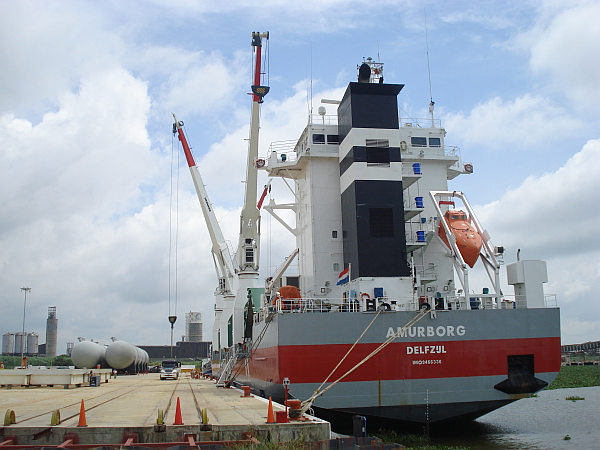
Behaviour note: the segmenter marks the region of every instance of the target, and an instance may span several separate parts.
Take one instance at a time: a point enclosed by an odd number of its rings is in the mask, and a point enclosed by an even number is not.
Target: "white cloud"
[[[225,108],[231,108],[234,98],[246,80],[249,63],[248,55],[236,54],[230,61],[217,53],[206,54],[202,52],[197,53],[189,54],[182,64],[181,60],[170,73],[167,79],[161,87],[162,92],[158,101],[168,110],[175,111],[183,116],[198,113],[215,116]]]
[[[17,217],[22,209],[25,201],[28,205],[27,219],[63,217],[92,211],[102,216],[105,207],[115,212],[124,211],[132,206],[130,201],[139,191],[138,181],[153,174],[152,160],[139,158],[150,146],[145,126],[149,103],[145,85],[121,69],[93,75],[83,80],[79,93],[61,96],[59,111],[45,114],[41,123],[34,126],[26,121],[5,114],[0,120],[3,131],[0,135],[2,148],[3,183],[7,186],[0,194],[6,215]]]
[[[568,112],[548,99],[537,95],[525,94],[511,101],[496,97],[475,106],[468,115],[461,113],[449,113],[444,119],[445,127],[461,140],[467,146],[483,147],[483,149],[507,149],[516,147],[522,150],[538,149],[560,137],[573,134],[583,126],[579,119],[570,116]]]
[[[597,286],[600,281],[600,242],[597,237],[597,225],[600,220],[600,214],[595,206],[597,201],[596,194],[600,188],[600,140],[590,140],[557,171],[537,177],[529,177],[517,188],[506,192],[500,199],[477,209],[479,218],[488,229],[496,245],[503,245],[507,250],[507,260],[514,260],[517,248],[521,249],[521,259],[544,259],[548,261],[549,282],[545,292],[557,294],[558,302],[562,309],[563,342],[573,343],[592,338],[600,308],[596,294]],[[575,323],[586,325],[574,327]]]
[[[540,75],[549,75],[551,82],[557,91],[566,94],[577,109],[590,109],[598,111],[600,103],[600,92],[597,88],[600,77],[600,28],[598,22],[600,15],[600,4],[595,1],[585,1],[572,4],[567,8],[556,11],[556,5],[545,4],[550,11],[542,12],[537,26],[519,36],[516,40],[518,44],[530,51],[530,65],[534,72]]]
[[[590,140],[557,171],[537,177],[529,177],[517,188],[506,192],[500,199],[489,204],[481,209],[481,214],[488,218],[487,222],[492,223],[502,242],[507,246],[514,248],[522,241],[524,231],[535,230],[534,234],[528,231],[526,247],[534,257],[558,256],[596,251],[600,250],[600,240],[595,238],[596,230],[600,216],[593,207],[596,201],[596,193],[600,187],[600,140]]]
[[[13,111],[20,109],[43,111],[50,105],[54,105],[56,93],[70,90],[79,83],[80,77],[116,66],[115,61],[124,51],[123,43],[116,34],[108,32],[102,22],[104,16],[88,4],[59,4],[49,7],[38,2],[23,1],[14,3],[0,2],[0,58],[3,62],[3,67],[0,73],[0,83],[3,88],[3,94],[0,98],[0,112]]]
[[[110,308],[126,302],[131,290],[122,296],[118,290],[136,277],[154,279],[144,268],[148,260],[162,261],[154,246],[145,246],[156,239],[145,210],[138,213],[140,198],[156,195],[146,191],[144,186],[156,177],[156,168],[163,163],[151,149],[146,129],[146,119],[150,104],[145,85],[123,69],[95,73],[82,81],[78,92],[62,95],[57,112],[47,113],[38,125],[7,115],[0,117],[0,175],[2,182],[0,197],[3,207],[1,215],[0,242],[3,251],[0,257],[0,290],[6,311],[0,318],[1,329],[13,329],[7,318],[19,316],[18,310],[10,300],[21,285],[32,286],[31,312],[38,306],[38,321],[44,305],[56,305],[63,320],[73,328],[76,321],[82,325],[76,335],[86,335],[86,328],[101,323],[99,310],[110,312]],[[148,283],[140,282],[140,294],[145,294]]]

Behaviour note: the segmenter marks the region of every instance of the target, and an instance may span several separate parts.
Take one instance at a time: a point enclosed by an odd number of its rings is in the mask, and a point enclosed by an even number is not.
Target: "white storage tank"
[[[136,360],[136,347],[124,341],[115,341],[108,346],[106,350],[106,361],[109,366],[115,369],[124,369],[132,365]]]
[[[97,343],[89,341],[83,341],[75,344],[71,352],[71,358],[74,364],[78,368],[82,368],[91,369],[96,368],[97,364],[101,364],[105,356],[105,348]]]
[[[135,348],[135,370],[138,371],[139,371],[142,363],[142,358],[141,349],[139,349],[136,345]]]
[[[5,355],[9,355],[14,353],[15,338],[15,334],[13,333],[5,333],[4,335],[3,333],[2,344],[2,354]]]
[[[26,351],[28,355],[37,355],[38,353],[38,343],[39,337],[37,333],[32,332],[27,334],[27,344]]]
[[[15,339],[14,354],[19,355],[26,352],[26,333],[21,332],[17,332],[16,334],[15,332]]]

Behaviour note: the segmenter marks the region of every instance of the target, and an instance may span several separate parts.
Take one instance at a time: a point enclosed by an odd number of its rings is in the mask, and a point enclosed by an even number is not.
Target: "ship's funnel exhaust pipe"
[[[371,73],[371,69],[369,65],[365,63],[364,63],[359,67],[358,82],[361,83],[369,83],[370,81]]]

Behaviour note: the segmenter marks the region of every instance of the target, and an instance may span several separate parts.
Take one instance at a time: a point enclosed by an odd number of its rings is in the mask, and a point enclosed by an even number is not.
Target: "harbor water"
[[[541,391],[534,397],[520,400],[490,413],[463,427],[455,427],[450,430],[431,430],[431,443],[459,446],[476,449],[600,449],[600,387],[585,387]],[[565,399],[572,396],[585,398],[583,400],[572,401]]]

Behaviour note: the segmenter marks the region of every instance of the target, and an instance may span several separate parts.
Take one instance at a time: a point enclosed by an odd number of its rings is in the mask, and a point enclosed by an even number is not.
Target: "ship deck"
[[[160,380],[158,373],[133,376],[120,376],[96,387],[82,387],[74,389],[33,387],[3,388],[0,392],[0,402],[4,411],[14,411],[15,423],[0,428],[0,447],[15,448],[19,445],[59,445],[71,439],[72,444],[117,445],[127,441],[143,443],[189,442],[190,436],[194,442],[245,440],[253,439],[277,441],[298,440],[311,441],[329,439],[330,423],[315,418],[287,423],[266,424],[269,401],[259,397],[243,397],[241,390],[217,388],[214,381],[203,379],[193,379],[187,374],[182,375],[179,380]],[[183,425],[174,425],[178,398]],[[80,427],[80,411],[82,399],[84,404],[86,427]],[[51,426],[52,416],[56,409],[60,411],[60,424]],[[164,425],[157,425],[159,410],[164,412]],[[273,403],[274,413],[285,410],[284,406]],[[202,410],[206,410],[208,424],[202,424]]]

